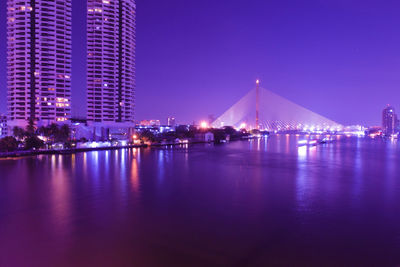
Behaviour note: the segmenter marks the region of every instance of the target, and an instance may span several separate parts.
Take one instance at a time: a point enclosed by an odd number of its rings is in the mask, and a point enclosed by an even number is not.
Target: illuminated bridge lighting
[[[344,127],[338,123],[320,115],[272,92],[261,87],[259,93],[260,108],[259,106],[259,129],[273,131],[305,131],[309,132],[338,131]],[[256,128],[256,89],[253,89],[212,123],[212,127],[232,126],[240,129],[245,123],[248,128]]]

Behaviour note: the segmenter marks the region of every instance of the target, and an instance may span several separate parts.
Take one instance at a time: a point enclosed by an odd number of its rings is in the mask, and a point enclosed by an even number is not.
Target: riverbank
[[[60,149],[44,149],[36,150],[20,151],[4,152],[0,152],[0,158],[7,158],[14,157],[29,156],[59,154],[71,154],[85,152],[95,151],[112,150],[116,150],[126,148],[135,148],[146,147],[149,145],[130,145],[128,146],[120,146],[108,147],[86,148],[82,148]]]
[[[207,142],[195,141],[197,142],[181,143],[163,143],[165,144],[156,143],[148,145],[149,144],[141,144],[121,146],[96,147],[90,148],[81,148],[59,149],[50,149],[30,150],[26,150],[7,152],[0,152],[0,158],[12,158],[28,156],[47,155],[59,154],[64,155],[79,153],[85,152],[115,150],[122,149],[154,147],[177,146],[196,144],[211,143]]]

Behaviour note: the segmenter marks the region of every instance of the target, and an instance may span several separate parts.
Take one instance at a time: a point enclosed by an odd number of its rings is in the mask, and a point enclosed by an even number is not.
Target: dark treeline
[[[200,133],[210,132],[214,134],[214,140],[216,144],[224,140],[238,140],[242,138],[251,134],[255,134],[257,132],[248,132],[245,130],[237,130],[232,127],[228,126],[218,129],[214,128],[204,129],[198,128],[194,126],[181,125],[176,127],[175,131],[159,133],[150,129],[143,129],[138,132],[138,137],[143,141],[147,141],[159,143],[164,141],[165,142],[172,142],[176,139],[195,139],[196,135]]]
[[[60,125],[54,123],[47,126],[43,126],[36,128],[29,125],[26,129],[18,127],[14,127],[12,131],[13,135],[0,139],[0,152],[9,152],[19,150],[34,150],[44,148],[51,148],[52,145],[56,143],[62,143],[64,148],[76,147],[77,140],[71,140],[71,128],[68,124]],[[198,134],[203,134],[209,132],[213,133],[214,137],[214,142],[218,143],[230,140],[232,141],[241,139],[252,134],[260,134],[260,131],[256,130],[249,132],[243,129],[241,130],[236,130],[235,128],[227,126],[219,129],[213,128],[209,128],[205,129],[194,126],[178,125],[173,132],[171,131],[160,133],[158,128],[137,129],[135,137],[130,140],[132,145],[134,143],[134,139],[139,139],[141,143],[164,143],[162,142],[174,143],[177,139],[181,140],[196,141],[203,141],[197,138]],[[79,142],[87,142],[88,140],[82,138]],[[106,141],[116,141],[113,139],[111,140],[103,140]]]
[[[60,126],[60,125],[54,123],[47,126],[42,126],[38,128],[35,128],[29,125],[28,125],[26,129],[17,126],[12,129],[13,136],[3,137],[5,138],[0,139],[0,152],[9,152],[14,151],[19,149],[24,150],[28,150],[44,148],[47,146],[44,141],[37,136],[43,137],[50,143],[58,142],[67,143],[70,141],[71,130],[69,125],[65,124]]]

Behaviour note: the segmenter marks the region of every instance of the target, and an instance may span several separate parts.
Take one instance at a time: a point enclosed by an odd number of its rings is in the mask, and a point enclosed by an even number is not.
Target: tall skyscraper
[[[69,119],[71,111],[71,17],[71,0],[54,1],[44,0],[7,0],[7,60],[8,114],[10,126],[20,126],[24,127],[31,122],[37,125],[55,122],[64,122]]]
[[[383,132],[385,135],[389,135],[394,134],[397,130],[398,121],[397,116],[393,107],[389,105],[387,105],[387,107],[383,110],[382,117],[382,126]]]
[[[89,123],[112,126],[124,124],[131,127],[134,123],[135,81],[136,13],[136,5],[135,0],[88,0],[87,13],[87,118]]]

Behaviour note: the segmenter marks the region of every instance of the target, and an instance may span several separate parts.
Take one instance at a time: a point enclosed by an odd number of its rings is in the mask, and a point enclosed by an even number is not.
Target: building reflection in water
[[[132,192],[136,194],[136,197],[139,193],[139,170],[140,154],[139,149],[133,148],[133,152],[132,156],[131,167],[130,180],[131,182]]]
[[[76,169],[76,155],[75,153],[71,155],[71,168],[73,173],[75,173]]]
[[[269,138],[267,137],[263,139],[264,141],[264,151],[267,151],[268,149]]]
[[[310,149],[314,149],[307,146],[299,146],[297,149],[297,165],[296,188],[296,205],[298,213],[304,213],[310,209],[310,205],[309,201],[312,188],[310,188],[311,184],[311,178],[309,172],[308,162],[310,154]]]
[[[122,149],[120,150],[121,154],[120,152],[121,157],[120,166],[120,171],[121,177],[125,179],[126,177],[127,170],[127,166],[125,165],[127,165],[126,158],[127,149]]]
[[[120,152],[119,150],[115,150],[114,153],[114,166],[119,166],[119,156]]]
[[[287,134],[285,136],[285,153],[288,154],[290,153],[290,147],[291,143],[290,140],[290,136],[291,135]]]
[[[52,154],[54,155],[51,155],[51,168],[53,171],[56,170],[56,155]]]
[[[276,143],[277,143],[276,146],[276,150],[279,154],[281,151],[281,135],[279,134],[276,135],[277,140]]]
[[[364,180],[363,175],[362,167],[363,167],[361,143],[361,139],[357,137],[356,144],[355,142],[356,146],[354,157],[353,159],[349,158],[348,157],[347,161],[350,161],[353,166],[353,178],[354,176],[353,186],[351,192],[351,196],[354,208],[355,207],[357,207],[359,202]]]
[[[297,167],[296,188],[296,205],[298,208],[300,212],[301,212],[307,208],[306,201],[308,192],[307,183],[307,159],[308,147],[306,146],[300,146],[297,150]]]
[[[158,160],[158,180],[159,182],[163,182],[167,174],[167,166],[170,162],[170,157],[173,152],[173,149],[167,148],[163,148],[159,149],[157,154]]]
[[[69,221],[71,214],[72,205],[71,200],[71,187],[73,184],[72,178],[69,174],[69,168],[63,165],[65,156],[61,155],[51,155],[51,170],[52,174],[46,177],[51,179],[51,190],[49,190],[50,199],[49,203],[51,206],[51,213],[50,213],[53,223],[54,230],[53,232],[55,235],[66,236],[70,234],[71,230],[71,225]]]
[[[101,177],[99,177],[101,170],[102,172],[102,167],[104,167],[105,166],[100,166],[99,161],[99,151],[91,151],[93,152],[89,152],[89,158],[91,165],[90,163],[91,169],[91,173],[94,177],[92,178],[95,178],[97,180]]]
[[[110,172],[110,156],[111,152],[109,151],[105,151],[104,155],[105,161],[104,167],[107,174],[111,173]]]
[[[398,146],[397,139],[391,138],[387,143],[384,153],[385,161],[385,165],[381,167],[384,171],[385,182],[384,186],[385,190],[385,195],[384,193],[386,205],[389,207],[395,200],[396,196],[395,188],[397,187],[398,179],[398,163],[396,160],[397,155],[400,151]],[[398,212],[394,210],[390,212]]]
[[[88,173],[87,166],[87,152],[84,152],[83,155],[83,173],[85,178],[86,178]]]

